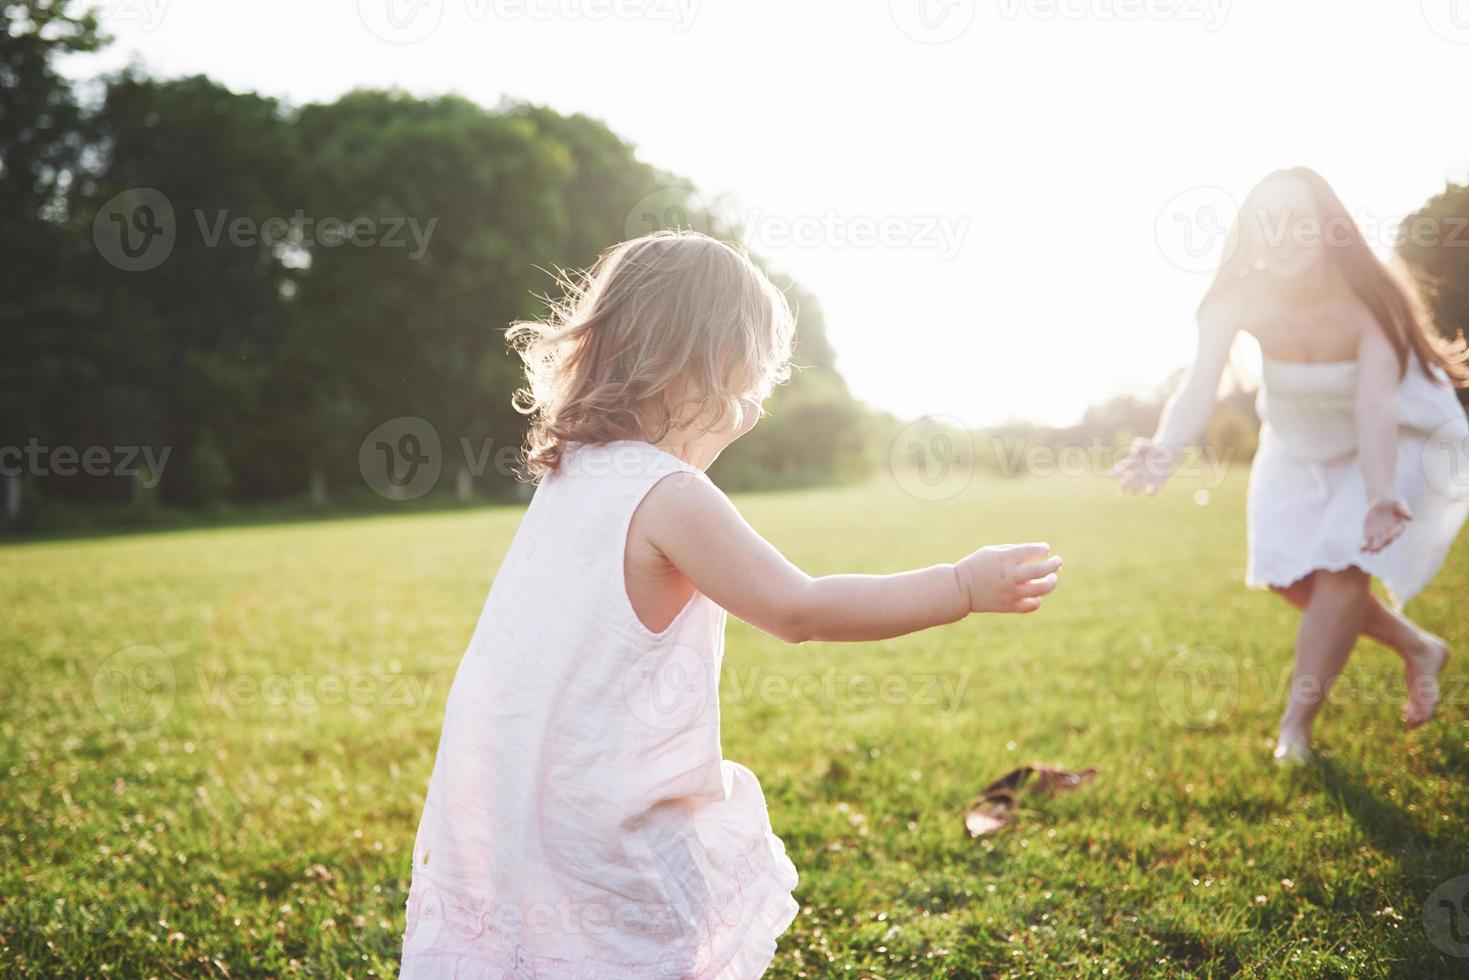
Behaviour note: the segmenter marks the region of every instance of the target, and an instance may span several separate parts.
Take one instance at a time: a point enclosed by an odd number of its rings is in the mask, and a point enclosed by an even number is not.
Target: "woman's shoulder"
[[[1280,315],[1279,303],[1266,293],[1250,289],[1242,284],[1233,289],[1221,291],[1208,297],[1198,310],[1197,319],[1201,330],[1212,333],[1256,333],[1258,326],[1269,323]]]

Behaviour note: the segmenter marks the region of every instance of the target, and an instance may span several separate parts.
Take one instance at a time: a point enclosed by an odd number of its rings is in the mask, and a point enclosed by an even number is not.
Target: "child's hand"
[[[1049,545],[1044,543],[989,546],[978,550],[956,563],[955,570],[973,612],[1032,612],[1039,608],[1042,597],[1053,591],[1058,581],[1057,572],[1063,563],[1059,556],[1040,561],[1049,551]]]
[[[1159,447],[1149,439],[1136,439],[1113,469],[1112,474],[1117,480],[1122,491],[1133,494],[1146,491],[1150,496],[1164,483],[1175,465],[1174,454]]]
[[[1411,512],[1404,501],[1396,497],[1387,496],[1378,499],[1370,505],[1364,521],[1364,539],[1363,550],[1370,553],[1380,552],[1401,534],[1407,522],[1413,519]]]

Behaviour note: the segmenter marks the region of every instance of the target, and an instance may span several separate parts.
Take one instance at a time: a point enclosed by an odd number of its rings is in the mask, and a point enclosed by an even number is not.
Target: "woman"
[[[1469,500],[1454,499],[1451,454],[1430,450],[1429,436],[1464,444],[1469,426],[1451,385],[1469,383],[1461,343],[1452,349],[1433,330],[1410,288],[1395,278],[1365,243],[1362,233],[1326,180],[1310,169],[1295,168],[1271,174],[1250,192],[1226,243],[1225,258],[1198,311],[1199,339],[1195,362],[1165,407],[1155,439],[1137,441],[1116,469],[1123,490],[1153,492],[1165,479],[1180,451],[1201,438],[1234,337],[1242,329],[1258,339],[1264,360],[1259,406],[1263,425],[1248,489],[1249,586],[1270,588],[1302,610],[1293,679],[1274,754],[1279,762],[1309,761],[1311,724],[1361,633],[1393,648],[1403,660],[1409,695],[1402,717],[1410,728],[1428,721],[1438,702],[1437,678],[1450,656],[1446,644],[1398,611],[1435,576],[1469,509]],[[1369,589],[1373,576],[1386,585],[1392,604],[1381,603]]]

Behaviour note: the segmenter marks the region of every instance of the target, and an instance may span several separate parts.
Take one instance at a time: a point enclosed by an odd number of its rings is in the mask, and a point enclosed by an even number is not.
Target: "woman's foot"
[[[1304,735],[1282,731],[1278,736],[1273,755],[1275,763],[1283,767],[1296,767],[1310,764],[1314,759],[1314,754],[1310,747],[1308,738]]]
[[[1430,720],[1436,709],[1439,699],[1438,678],[1448,661],[1450,652],[1448,646],[1441,638],[1425,632],[1421,643],[1411,650],[1402,652],[1408,697],[1403,710],[1403,719],[1408,728],[1415,728]]]

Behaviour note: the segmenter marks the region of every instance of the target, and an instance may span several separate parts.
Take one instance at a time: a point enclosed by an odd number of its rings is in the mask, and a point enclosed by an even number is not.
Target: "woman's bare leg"
[[[1363,634],[1393,649],[1403,659],[1408,698],[1403,710],[1404,721],[1411,729],[1431,719],[1439,700],[1437,679],[1449,659],[1449,648],[1443,640],[1383,603],[1369,591],[1366,596],[1366,607],[1363,619]],[[1298,608],[1305,609],[1311,594],[1314,573],[1287,587],[1273,589]]]
[[[1369,591],[1362,634],[1383,644],[1403,656],[1417,652],[1432,635],[1400,613],[1383,603]],[[1312,573],[1288,587],[1271,587],[1274,591],[1299,609],[1304,610],[1311,593]]]
[[[1343,668],[1364,625],[1370,581],[1365,572],[1352,568],[1339,572],[1318,571],[1314,573],[1297,637],[1295,665],[1286,708],[1282,717],[1275,755],[1279,759],[1296,760],[1308,758],[1311,727],[1331,687]]]

